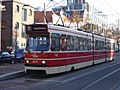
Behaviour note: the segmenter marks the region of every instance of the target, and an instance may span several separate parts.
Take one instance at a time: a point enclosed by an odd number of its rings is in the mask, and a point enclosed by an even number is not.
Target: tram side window
[[[89,50],[89,41],[86,37],[86,50]]]
[[[91,50],[91,39],[88,39],[88,50]]]
[[[66,35],[62,34],[61,33],[60,43],[60,47],[61,51],[66,51],[67,49],[67,40]]]
[[[79,42],[78,44],[79,40],[78,42],[78,37],[75,36],[73,37],[74,41],[73,39],[74,43],[73,41],[74,45],[74,51],[78,51],[79,49]]]
[[[83,49],[83,38],[81,37],[79,37],[79,50],[82,51]]]
[[[95,42],[95,50],[99,50],[99,43],[97,39]]]
[[[107,42],[107,50],[111,50],[111,47],[110,42]]]
[[[53,33],[51,37],[51,51],[60,51],[60,35],[56,33]]]
[[[105,45],[104,41],[102,41],[96,40],[95,43],[95,50],[104,50],[105,46]]]
[[[74,47],[73,42],[73,36],[69,35],[67,35],[67,51],[73,51]]]
[[[83,37],[83,50],[85,50],[85,39]]]
[[[106,44],[106,50],[108,50],[108,41]]]
[[[105,45],[104,41],[102,41],[100,42],[101,50],[104,50],[105,46]]]
[[[83,40],[83,50],[88,50],[88,46],[87,48],[88,44],[87,46],[88,42],[87,44],[88,41],[85,37]]]

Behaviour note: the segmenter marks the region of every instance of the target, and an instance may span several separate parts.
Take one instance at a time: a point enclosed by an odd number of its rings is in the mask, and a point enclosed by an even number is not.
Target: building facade
[[[44,15],[44,12],[43,11],[36,11],[34,12],[34,21],[35,23],[44,23],[44,19],[46,19],[45,23],[47,21],[48,23],[52,23],[53,21],[52,21],[52,15],[53,15],[53,12],[52,11],[47,11],[45,12],[46,15]],[[46,16],[44,17],[44,16]]]
[[[84,8],[85,2],[85,0],[67,0],[67,6],[68,10],[73,10],[71,11],[75,10],[79,11],[83,11],[85,7]]]
[[[14,0],[6,0],[1,3],[6,7],[6,11],[2,13],[2,24],[1,29],[2,37],[1,35],[2,39],[1,37],[2,50],[6,50],[9,47],[13,47],[11,48],[15,49],[17,44],[17,48],[25,48],[26,44],[26,40],[25,27],[26,24],[34,23],[34,7],[27,5],[23,3],[18,2]]]

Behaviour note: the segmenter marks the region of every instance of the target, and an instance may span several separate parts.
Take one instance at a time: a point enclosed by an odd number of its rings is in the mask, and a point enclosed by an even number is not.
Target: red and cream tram
[[[68,28],[66,27],[52,25],[44,24],[31,24],[26,26],[27,42],[26,48],[24,66],[25,64],[25,69],[26,73],[33,71],[38,71],[45,74],[52,74],[64,72],[72,70],[77,69],[95,64],[112,60],[114,59],[114,48],[113,50],[114,44],[114,40],[101,36],[96,35],[91,33],[89,33],[82,31],[77,30]]]

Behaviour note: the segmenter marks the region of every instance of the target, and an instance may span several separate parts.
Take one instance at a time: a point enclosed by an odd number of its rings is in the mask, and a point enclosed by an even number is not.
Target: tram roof
[[[86,34],[84,33],[88,34],[92,34],[90,32],[82,31],[84,30],[80,29],[79,30],[74,28],[70,28],[65,26],[59,25],[54,25],[50,24],[49,23],[48,28],[52,28],[56,29],[61,30],[69,31],[77,33],[81,33]]]

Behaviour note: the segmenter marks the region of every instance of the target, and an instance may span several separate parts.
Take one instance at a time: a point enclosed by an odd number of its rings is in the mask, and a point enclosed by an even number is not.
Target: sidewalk
[[[17,64],[2,65],[4,66],[1,65],[0,68],[0,81],[3,80],[11,78],[20,76],[25,74],[24,70],[24,66],[23,63],[19,63]]]

